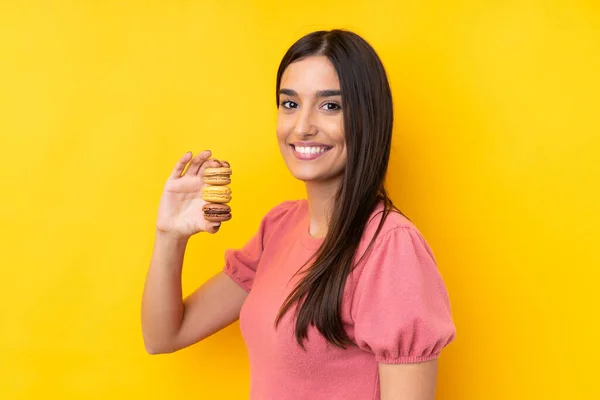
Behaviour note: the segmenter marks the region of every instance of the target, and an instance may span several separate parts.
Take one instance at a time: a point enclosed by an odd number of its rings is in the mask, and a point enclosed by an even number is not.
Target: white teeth
[[[327,150],[323,147],[305,147],[295,146],[295,150],[300,153],[305,154],[316,154],[323,153]]]

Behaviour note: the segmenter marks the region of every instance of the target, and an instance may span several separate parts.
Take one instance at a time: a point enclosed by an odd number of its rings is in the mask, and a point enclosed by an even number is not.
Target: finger
[[[192,157],[192,152],[186,152],[180,159],[175,166],[171,173],[170,178],[176,178],[180,177],[184,170],[187,164],[190,160]]]
[[[220,227],[221,223],[218,222],[211,225],[208,229],[208,233],[213,234],[217,233]]]
[[[204,151],[199,153],[191,160],[190,165],[185,174],[196,175],[201,166],[206,160],[210,158],[211,154],[210,150],[206,150]]]
[[[210,160],[206,160],[200,167],[198,171],[198,175],[202,176],[205,169],[208,168],[217,168],[221,166],[220,162],[218,160],[214,159],[208,159]]]
[[[229,162],[225,161],[226,160],[221,160],[221,162],[220,162],[222,167],[229,168],[230,168],[230,166]]]

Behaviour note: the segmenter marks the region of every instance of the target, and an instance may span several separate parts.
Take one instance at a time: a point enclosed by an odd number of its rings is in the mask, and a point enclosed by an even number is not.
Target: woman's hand
[[[213,234],[217,232],[220,226],[219,222],[210,222],[205,219],[202,208],[207,202],[202,199],[202,189],[204,185],[203,172],[206,167],[230,167],[227,162],[210,159],[211,152],[207,150],[200,153],[195,156],[190,152],[186,153],[179,161],[174,168],[171,175],[166,182],[159,206],[157,222],[157,231],[178,238],[187,238],[199,232],[207,232]]]

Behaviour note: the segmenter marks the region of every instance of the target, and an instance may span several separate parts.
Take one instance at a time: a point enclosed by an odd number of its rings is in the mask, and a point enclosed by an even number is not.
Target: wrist
[[[190,235],[185,235],[180,233],[161,230],[161,229],[157,228],[155,234],[156,240],[164,243],[175,244],[185,244],[189,241]]]

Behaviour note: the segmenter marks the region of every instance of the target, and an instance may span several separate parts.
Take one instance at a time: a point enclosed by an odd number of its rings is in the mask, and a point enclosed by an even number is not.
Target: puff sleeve
[[[455,328],[452,317],[449,298],[445,285],[439,272],[431,250],[418,230],[411,226],[400,226],[384,234],[377,239],[357,278],[352,300],[351,313],[354,324],[355,343],[362,349],[374,353],[376,360],[381,363],[394,364],[421,362],[437,358],[444,347],[454,340]]]
[[[244,289],[249,292],[251,289],[263,248],[264,223],[261,223],[259,229],[241,249],[227,249],[225,253],[225,264],[223,271],[235,282]]]
[[[251,290],[259,263],[270,234],[277,229],[278,223],[295,203],[290,201],[281,203],[270,210],[262,219],[258,230],[242,248],[238,249],[228,249],[225,253],[225,264],[222,271],[226,274],[240,286],[248,292]]]

